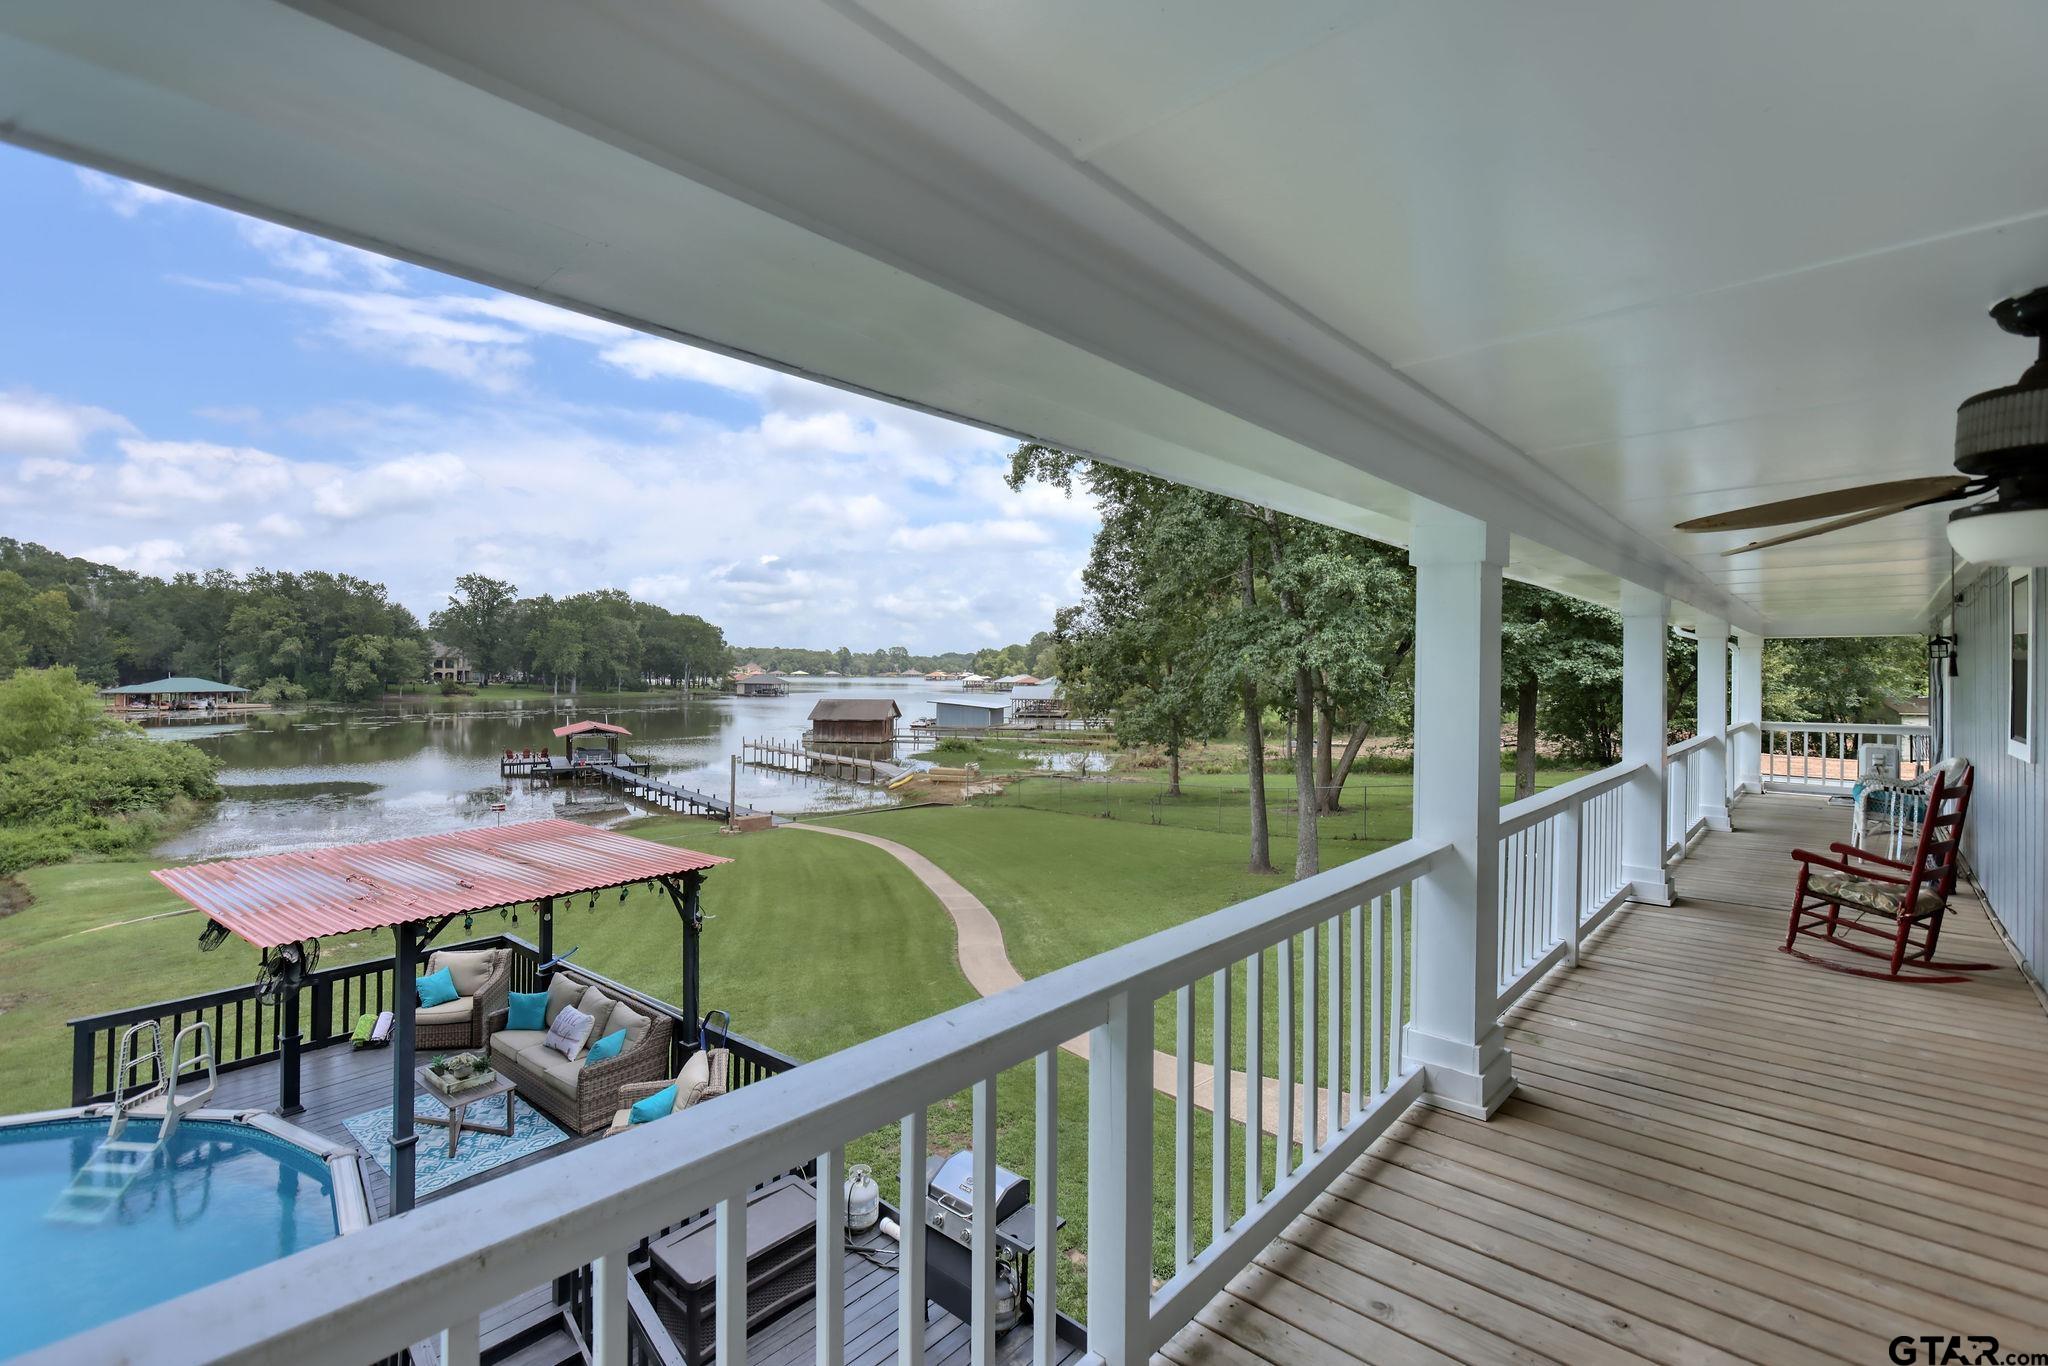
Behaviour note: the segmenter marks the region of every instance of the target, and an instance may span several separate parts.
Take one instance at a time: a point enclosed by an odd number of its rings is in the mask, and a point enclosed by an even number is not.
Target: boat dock
[[[816,777],[842,779],[886,788],[917,770],[909,766],[886,761],[831,753],[803,743],[768,738],[742,740],[742,761],[752,765]]]
[[[622,754],[600,760],[585,759],[576,761],[560,755],[538,756],[508,755],[500,759],[501,778],[524,778],[539,782],[573,781],[605,784],[627,797],[667,811],[713,817],[744,827],[773,821],[773,816],[741,803],[736,807],[726,798],[653,777],[647,762]]]

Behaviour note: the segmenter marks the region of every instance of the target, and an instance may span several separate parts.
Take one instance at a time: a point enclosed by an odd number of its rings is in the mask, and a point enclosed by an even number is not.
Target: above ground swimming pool
[[[267,1116],[201,1111],[187,1118],[117,1200],[95,1200],[84,1210],[64,1194],[108,1132],[108,1118],[89,1111],[63,1116],[0,1121],[0,1246],[7,1253],[0,1281],[0,1359],[8,1358],[331,1239],[367,1222],[367,1208],[356,1160],[338,1147]],[[158,1122],[136,1117],[124,1137],[153,1141]]]

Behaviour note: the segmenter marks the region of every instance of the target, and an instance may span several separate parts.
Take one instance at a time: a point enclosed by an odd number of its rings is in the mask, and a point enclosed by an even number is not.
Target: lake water
[[[223,761],[221,781],[229,794],[201,823],[161,846],[158,853],[183,859],[243,856],[315,845],[389,838],[579,811],[566,783],[558,789],[499,777],[498,763],[506,749],[563,749],[550,730],[571,720],[606,720],[632,731],[623,748],[649,763],[654,776],[723,796],[729,783],[728,760],[744,738],[799,739],[807,729],[810,709],[822,695],[887,696],[904,712],[898,729],[935,713],[930,699],[961,687],[908,679],[797,679],[781,698],[741,698],[702,692],[692,698],[488,701],[436,697],[362,707],[318,706],[249,715],[228,723],[160,725],[151,734],[194,742]],[[740,766],[738,800],[757,809],[787,813],[889,802],[879,789],[754,769]],[[594,818],[606,824],[640,812],[621,808]],[[915,742],[897,746],[898,759],[923,747]],[[578,795],[584,813],[597,803],[587,791]]]

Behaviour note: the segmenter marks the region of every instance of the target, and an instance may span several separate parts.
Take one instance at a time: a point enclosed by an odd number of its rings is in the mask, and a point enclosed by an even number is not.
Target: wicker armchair
[[[430,955],[425,970],[430,974],[448,967],[462,995],[445,1005],[419,1009],[415,1022],[415,1047],[419,1050],[482,1048],[488,1041],[488,1018],[495,1012],[502,1013],[507,1005],[512,955],[509,947],[492,949],[443,951]]]
[[[637,1083],[659,1082],[668,1075],[672,1025],[667,1015],[651,1014],[640,1038],[615,1057],[598,1063],[572,1062],[543,1047],[539,1031],[506,1031],[507,1010],[498,1010],[487,1021],[490,1061],[495,1070],[513,1081],[519,1096],[572,1133],[586,1134],[604,1130],[619,1107],[622,1090]]]
[[[618,1097],[619,1107],[614,1114],[605,1136],[621,1133],[631,1127],[630,1108],[634,1103],[652,1096],[674,1083],[675,1079],[663,1079],[650,1082],[637,1083],[621,1088]],[[709,1083],[689,1104],[697,1104],[727,1093],[730,1074],[730,1054],[728,1049],[709,1049],[704,1055],[709,1063]]]

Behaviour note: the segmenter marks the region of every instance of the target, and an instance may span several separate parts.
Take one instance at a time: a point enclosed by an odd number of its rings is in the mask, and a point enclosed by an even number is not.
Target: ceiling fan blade
[[[1677,531],[1704,532],[1752,529],[1854,513],[1879,507],[1896,508],[1958,496],[1973,481],[1961,474],[1900,480],[1830,491],[1697,518],[1676,524]]]
[[[1830,521],[1819,525],[1772,538],[1753,542],[1722,552],[1724,558],[1818,536],[1876,520],[1932,502],[1939,499],[1919,499],[1911,502],[1898,503]]]

